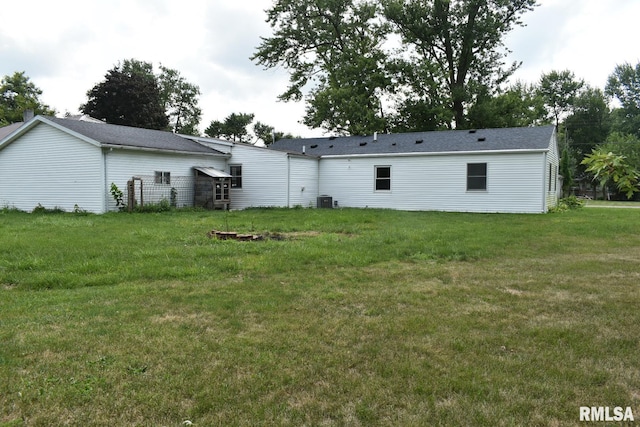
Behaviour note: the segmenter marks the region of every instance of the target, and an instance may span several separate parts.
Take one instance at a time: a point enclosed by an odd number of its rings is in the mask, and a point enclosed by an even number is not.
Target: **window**
[[[487,190],[487,163],[468,163],[467,166],[467,191],[480,190]]]
[[[155,171],[155,183],[158,184],[169,184],[171,183],[170,176],[170,172],[159,171]]]
[[[230,165],[231,184],[231,188],[240,189],[242,188],[242,166],[240,165]]]
[[[391,191],[391,166],[375,166],[375,191]]]

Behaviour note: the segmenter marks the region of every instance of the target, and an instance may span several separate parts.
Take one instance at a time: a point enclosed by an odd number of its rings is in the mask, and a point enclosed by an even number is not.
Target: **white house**
[[[482,212],[545,212],[556,203],[558,190],[558,156],[554,127],[543,127],[433,132],[328,138],[281,140],[268,149],[245,144],[107,124],[98,122],[37,116],[21,126],[13,128],[0,139],[0,205],[29,211],[38,205],[48,208],[79,209],[101,213],[117,208],[109,189],[113,183],[126,195],[131,181],[131,196],[138,203],[158,202],[164,198],[179,206],[192,206],[195,200],[195,175],[204,173],[216,177],[228,177],[230,184],[228,206],[232,209],[273,206],[285,207],[316,206],[319,197],[328,204],[349,207],[371,207],[401,209]]]
[[[345,207],[369,207],[408,210],[430,210],[476,212],[541,213],[556,205],[558,196],[558,172],[559,158],[554,126],[448,131],[304,139],[278,140],[271,148],[318,157],[318,194],[330,196],[333,203]]]
[[[136,176],[136,189],[155,186],[161,197],[169,199],[173,187],[190,192],[180,200],[176,204],[192,204],[194,167],[208,167],[221,170],[225,169],[229,155],[172,133],[76,120],[36,116],[0,141],[0,205],[29,211],[38,205],[48,208],[59,208],[70,211],[76,208],[100,214],[117,208],[110,191],[112,182],[122,191],[126,191],[128,181]],[[142,199],[139,193],[135,199]]]

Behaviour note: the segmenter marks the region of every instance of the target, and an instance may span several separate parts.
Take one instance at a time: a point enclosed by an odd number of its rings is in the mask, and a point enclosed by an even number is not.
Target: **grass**
[[[238,212],[175,212],[159,214],[27,214],[0,210],[0,426],[115,425],[248,425],[473,425],[484,426],[579,425],[579,406],[631,406],[640,418],[640,289],[640,222],[634,209],[587,209],[547,215],[490,215],[372,210],[301,210],[263,209]],[[205,235],[210,229],[227,229],[250,233],[278,233],[286,239],[249,242],[211,240]]]

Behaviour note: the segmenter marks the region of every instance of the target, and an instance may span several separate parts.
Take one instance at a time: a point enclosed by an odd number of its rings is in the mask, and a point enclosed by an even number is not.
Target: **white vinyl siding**
[[[315,207],[317,203],[318,189],[318,162],[316,158],[305,158],[293,156],[289,158],[289,178],[290,182],[289,191],[289,207],[301,206],[304,207]]]
[[[66,211],[73,211],[75,207],[94,213],[101,213],[105,211],[104,182],[104,167],[100,148],[46,124],[38,124],[27,132],[0,150],[0,205],[30,211],[39,204],[46,208],[60,208]]]
[[[382,159],[374,157],[333,158],[325,157],[320,160],[320,171],[319,193],[329,195],[343,207],[369,207],[408,210],[430,210],[476,212],[524,212],[537,213],[544,212],[540,183],[544,181],[544,170],[540,167],[545,153],[434,155],[406,156],[385,156],[383,161],[393,168],[393,192],[376,192],[371,174],[374,167],[380,164]],[[487,191],[467,191],[467,163],[487,163]]]
[[[154,198],[144,202],[156,203],[163,199],[170,200],[172,187],[185,194],[178,194],[178,207],[192,206],[193,202],[192,192],[194,185],[194,167],[211,167],[225,172],[226,167],[226,159],[222,157],[154,152],[123,149],[105,149],[105,153],[107,169],[107,175],[106,179],[109,210],[116,210],[115,202],[109,193],[110,183],[115,183],[121,191],[126,193],[127,183],[133,177],[143,177],[143,185],[155,185]],[[155,184],[158,171],[162,172],[163,183]],[[167,183],[166,179],[170,179],[170,184]]]
[[[242,165],[242,189],[232,188],[230,194],[230,209],[243,209],[251,207],[286,207],[288,194],[287,157],[286,153],[266,149],[243,144],[235,144],[232,149],[232,156],[228,161],[228,165]]]
[[[545,175],[545,211],[557,205],[558,196],[559,164],[559,156],[555,132],[551,142],[550,140],[549,150],[546,156]]]

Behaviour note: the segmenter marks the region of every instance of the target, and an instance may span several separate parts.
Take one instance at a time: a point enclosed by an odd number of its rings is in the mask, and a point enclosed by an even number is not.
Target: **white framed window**
[[[242,187],[242,165],[230,165],[229,168],[229,172],[231,176],[231,188],[237,189],[241,189]]]
[[[385,192],[391,191],[391,166],[374,166],[375,186],[375,191],[387,191]]]
[[[158,184],[167,184],[167,185],[171,184],[170,172],[164,171],[156,171],[155,174],[155,183]]]
[[[467,191],[487,191],[487,163],[467,163]]]

